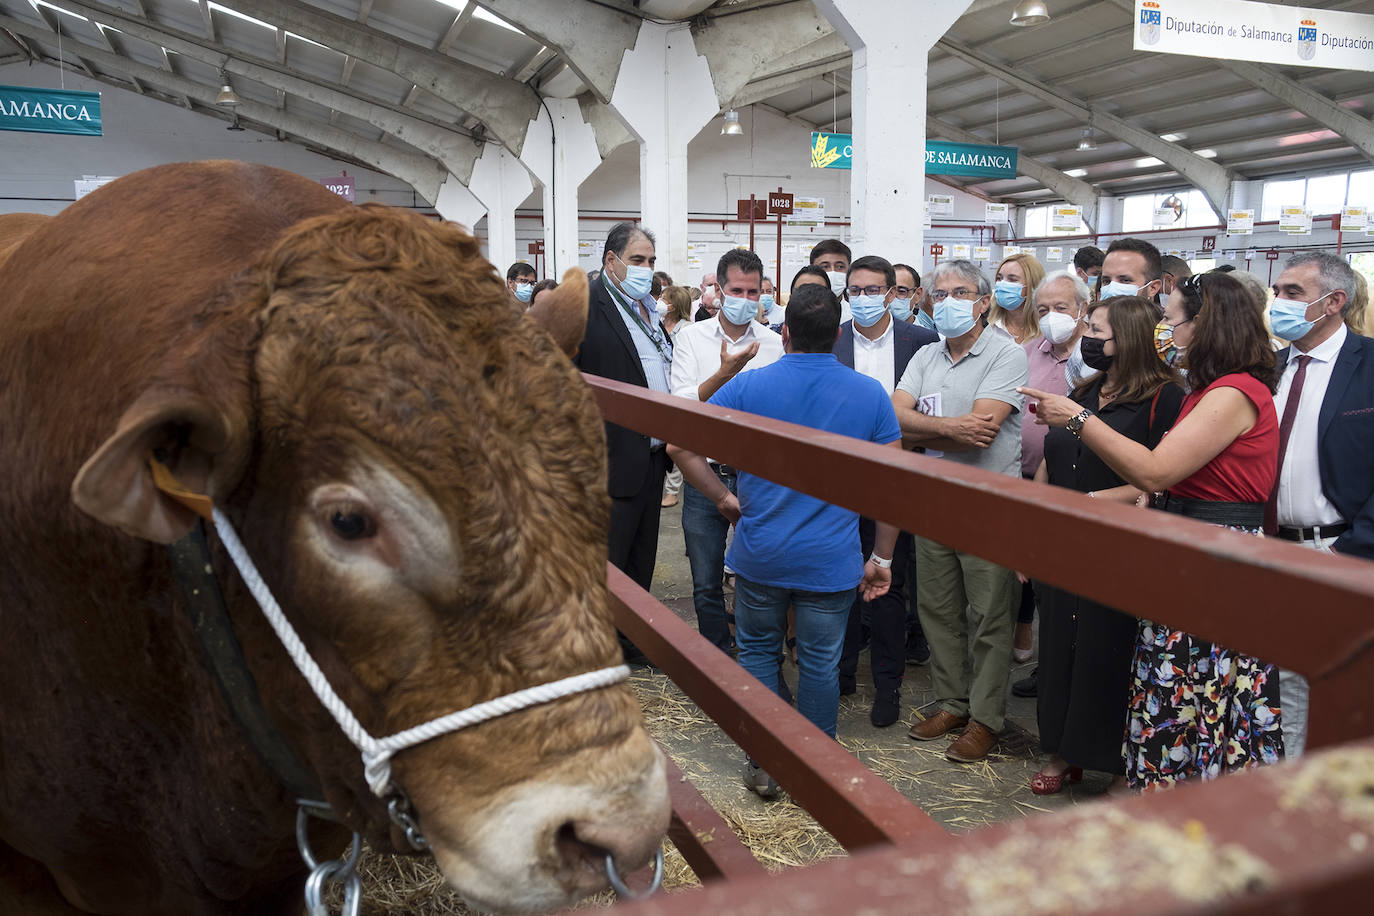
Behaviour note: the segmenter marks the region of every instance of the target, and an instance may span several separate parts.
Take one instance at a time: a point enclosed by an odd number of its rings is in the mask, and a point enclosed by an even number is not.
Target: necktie
[[[1273,536],[1277,534],[1277,504],[1278,492],[1290,435],[1300,401],[1306,373],[1311,356],[1301,354],[1298,358],[1298,368],[1291,383],[1279,429],[1279,439],[1276,474],[1273,489],[1265,506],[1264,529],[1266,535]]]

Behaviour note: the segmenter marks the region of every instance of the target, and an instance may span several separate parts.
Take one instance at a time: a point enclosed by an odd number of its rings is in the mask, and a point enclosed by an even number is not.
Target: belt
[[[1277,533],[1281,539],[1300,542],[1317,540],[1339,536],[1350,530],[1352,526],[1346,522],[1308,527],[1295,527],[1279,526]]]
[[[1235,502],[1194,499],[1177,496],[1166,492],[1155,501],[1155,508],[1214,524],[1247,528],[1260,528],[1263,523],[1264,503]]]

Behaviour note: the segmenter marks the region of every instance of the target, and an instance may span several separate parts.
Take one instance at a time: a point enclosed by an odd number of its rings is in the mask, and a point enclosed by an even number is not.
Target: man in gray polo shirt
[[[983,319],[991,300],[991,285],[978,267],[967,260],[940,262],[927,288],[934,303],[934,321],[943,343],[922,348],[911,360],[892,398],[906,446],[920,446],[935,456],[1019,478],[1022,399],[1016,390],[1029,377],[1026,352],[1007,335],[988,332]],[[1015,611],[1020,589],[1013,571],[925,538],[916,537],[917,603],[919,616],[930,645],[932,676],[940,708],[934,716],[916,723],[908,734],[915,740],[934,740],[962,727],[963,733],[945,752],[949,759],[970,763],[986,757],[1003,727]]]

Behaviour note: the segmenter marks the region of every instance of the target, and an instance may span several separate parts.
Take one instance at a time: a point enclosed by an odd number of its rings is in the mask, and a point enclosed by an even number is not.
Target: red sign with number
[[[793,213],[794,195],[788,192],[769,192],[767,206],[769,215],[789,215]]]
[[[932,244],[930,247],[930,253],[933,255],[942,255],[944,252],[944,246],[940,244]]]
[[[1210,252],[1215,250],[1216,240],[1216,236],[1204,236],[1202,239],[1202,246],[1200,250]]]
[[[329,190],[351,202],[355,202],[355,188],[353,176],[342,176],[320,179],[320,183]]]

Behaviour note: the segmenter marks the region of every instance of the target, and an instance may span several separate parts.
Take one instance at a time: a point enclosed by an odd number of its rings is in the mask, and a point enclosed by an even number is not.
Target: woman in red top
[[[1276,363],[1263,322],[1239,281],[1213,271],[1183,280],[1169,298],[1164,317],[1181,349],[1191,388],[1174,426],[1153,451],[1121,435],[1072,400],[1032,389],[1020,390],[1036,400],[1037,422],[1069,429],[1132,486],[1156,495],[1159,508],[1257,535],[1262,525],[1264,505],[1276,476],[1278,428],[1273,402]],[[1125,747],[1128,784],[1148,791],[1189,779],[1212,779],[1229,771],[1281,759],[1282,747],[1277,671],[1271,665],[1162,624],[1141,620],[1135,655]]]

